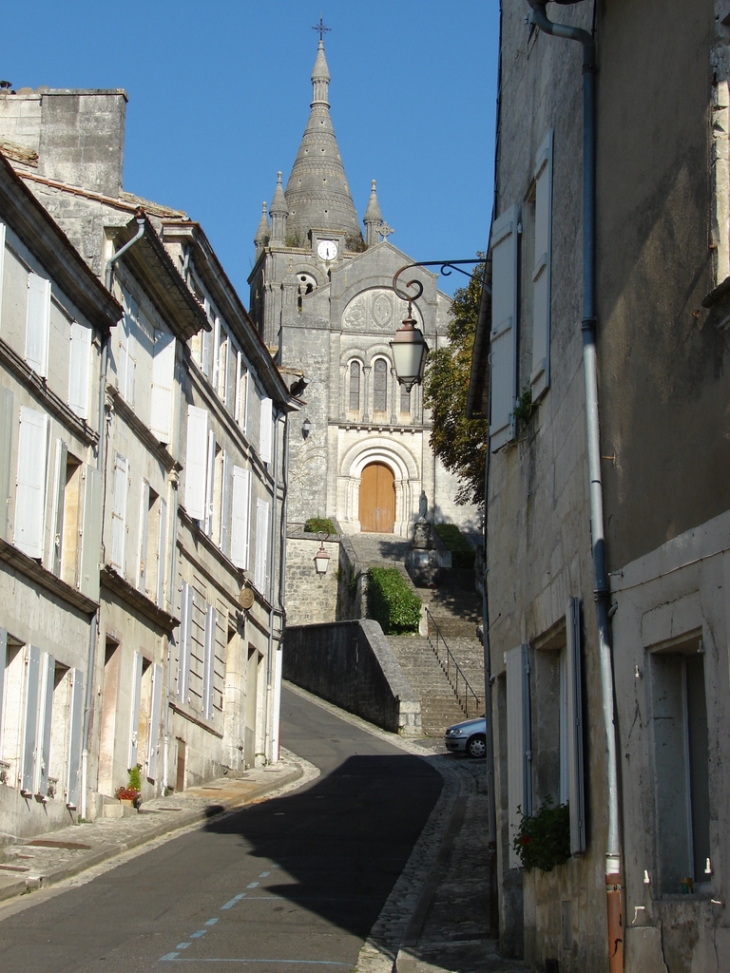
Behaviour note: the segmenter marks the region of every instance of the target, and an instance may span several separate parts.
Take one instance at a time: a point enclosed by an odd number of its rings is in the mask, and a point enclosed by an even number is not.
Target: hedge
[[[370,568],[367,573],[368,581],[368,607],[370,616],[380,624],[385,634],[399,634],[418,631],[420,617],[421,601],[413,592],[406,581],[396,568]]]
[[[456,525],[443,523],[434,525],[434,529],[446,547],[452,554],[452,566],[456,568],[473,568],[475,555],[474,549]]]
[[[305,532],[316,533],[327,533],[331,535],[337,535],[337,531],[331,519],[327,518],[310,518],[305,522],[304,529]]]

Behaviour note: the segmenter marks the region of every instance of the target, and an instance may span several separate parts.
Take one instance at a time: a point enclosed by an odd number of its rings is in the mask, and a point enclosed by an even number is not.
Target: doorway
[[[367,465],[362,471],[359,496],[359,516],[361,532],[393,533],[395,517],[395,488],[393,471],[383,462],[375,462]]]

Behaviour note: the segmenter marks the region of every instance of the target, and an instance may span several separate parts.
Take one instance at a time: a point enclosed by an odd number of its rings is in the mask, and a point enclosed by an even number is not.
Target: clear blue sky
[[[271,201],[279,168],[286,182],[307,120],[318,35],[311,28],[322,16],[332,32],[325,35],[333,123],[358,215],[362,218],[374,177],[384,218],[396,231],[390,240],[415,260],[469,257],[486,247],[491,212],[498,40],[498,0],[333,0],[310,3],[299,0],[174,0],[127,0],[119,4],[76,0],[70,3],[36,0],[31,4],[3,4],[0,44],[0,75],[15,87],[124,88],[128,94],[124,189],[182,210],[201,223],[235,286],[248,305],[247,279],[254,253],[253,240],[263,200]],[[444,290],[452,291],[454,277],[440,280]]]

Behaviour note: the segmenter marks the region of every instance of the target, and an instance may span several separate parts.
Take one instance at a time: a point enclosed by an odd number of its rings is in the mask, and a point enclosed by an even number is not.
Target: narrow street
[[[27,908],[0,909],[0,967],[4,973],[80,973],[88,970],[133,973],[181,963],[190,971],[209,969],[211,963],[260,971],[351,968],[440,793],[442,778],[422,760],[402,752],[287,691],[282,702],[282,743],[321,770],[321,776],[300,790],[246,808],[154,848],[80,886],[36,902],[29,898]]]

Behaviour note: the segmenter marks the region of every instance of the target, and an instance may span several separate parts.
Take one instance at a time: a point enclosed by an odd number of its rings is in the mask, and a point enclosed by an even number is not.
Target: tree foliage
[[[433,427],[430,439],[431,447],[447,469],[455,473],[460,481],[455,500],[458,504],[474,503],[483,506],[485,454],[487,444],[488,422],[483,419],[466,419],[466,407],[472,354],[481,297],[481,285],[484,265],[480,264],[476,268],[468,285],[455,291],[452,304],[452,319],[448,327],[449,345],[430,352],[423,386],[425,406],[432,411]]]

